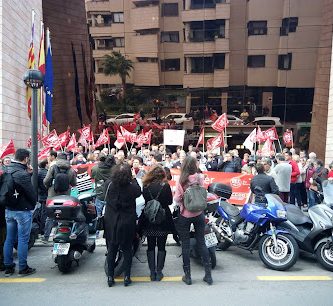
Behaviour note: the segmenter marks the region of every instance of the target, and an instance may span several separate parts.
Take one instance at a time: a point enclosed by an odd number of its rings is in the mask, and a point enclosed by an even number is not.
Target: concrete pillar
[[[263,92],[262,95],[262,109],[266,108],[268,109],[268,113],[267,116],[272,116],[272,112],[273,96],[273,92]]]
[[[191,108],[191,93],[187,93],[189,94],[186,96],[185,109],[186,107],[186,113],[189,113]]]
[[[221,101],[222,113],[227,113],[227,104],[228,96],[228,92],[222,92],[221,97]]]

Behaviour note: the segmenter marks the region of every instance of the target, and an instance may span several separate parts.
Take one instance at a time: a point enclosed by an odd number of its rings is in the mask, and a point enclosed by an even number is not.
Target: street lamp
[[[23,78],[24,82],[28,87],[32,88],[33,96],[32,94],[31,117],[32,124],[31,127],[32,149],[31,157],[33,170],[32,183],[37,196],[38,192],[38,141],[37,137],[38,129],[38,109],[37,105],[38,95],[38,91],[43,85],[44,75],[39,70],[31,69],[26,71]]]

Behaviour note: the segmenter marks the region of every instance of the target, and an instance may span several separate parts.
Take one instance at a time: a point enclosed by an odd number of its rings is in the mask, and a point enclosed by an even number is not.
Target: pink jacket
[[[190,177],[189,175],[188,182],[183,190],[183,187],[179,184],[181,183],[177,182],[176,189],[174,196],[174,199],[177,204],[179,204],[180,208],[180,212],[183,217],[190,218],[198,216],[203,212],[195,212],[197,213],[190,212],[184,207],[183,200],[184,193],[187,187],[194,184],[199,184],[200,186],[204,186],[204,175],[202,174],[196,173],[198,174],[190,175]]]

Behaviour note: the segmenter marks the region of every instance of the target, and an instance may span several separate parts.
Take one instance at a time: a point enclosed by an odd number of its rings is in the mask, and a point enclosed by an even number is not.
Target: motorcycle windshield
[[[266,194],[265,196],[268,202],[267,207],[271,212],[275,213],[276,211],[277,210],[281,210],[285,211],[284,203],[278,195],[274,194]]]
[[[323,192],[324,196],[324,200],[325,204],[332,205],[333,203],[333,181],[332,181],[327,180],[322,183]]]

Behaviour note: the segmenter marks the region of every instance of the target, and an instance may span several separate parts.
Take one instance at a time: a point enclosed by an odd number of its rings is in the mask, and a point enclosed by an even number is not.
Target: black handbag
[[[96,229],[99,231],[101,231],[105,229],[104,219],[104,215],[100,216],[97,219]],[[104,201],[106,204],[106,200],[109,189],[110,188],[111,182],[110,182],[108,186],[105,194]]]

